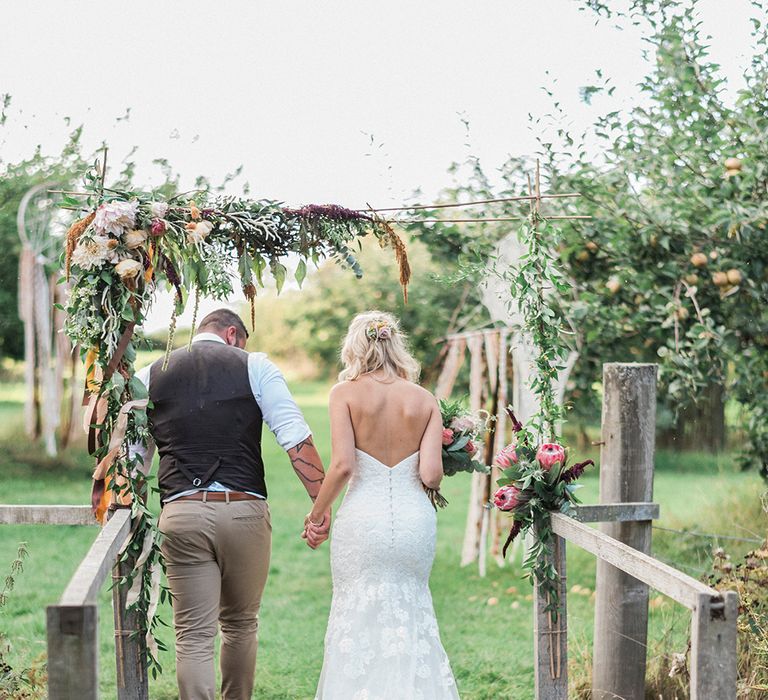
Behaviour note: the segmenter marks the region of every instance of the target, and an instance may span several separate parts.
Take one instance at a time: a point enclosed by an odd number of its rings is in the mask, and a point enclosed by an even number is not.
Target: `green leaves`
[[[276,282],[277,293],[280,293],[284,285],[287,274],[287,270],[285,266],[274,260],[270,263],[270,270]]]
[[[296,281],[300,288],[301,288],[307,272],[306,265],[304,258],[300,258],[296,268],[295,277]]]

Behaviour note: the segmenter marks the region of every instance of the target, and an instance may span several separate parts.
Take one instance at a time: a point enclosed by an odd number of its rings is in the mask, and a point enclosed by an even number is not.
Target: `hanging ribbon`
[[[128,322],[119,340],[115,353],[99,378],[98,371],[94,370],[94,378],[98,383],[99,390],[111,377],[121,361],[131,339],[136,322]],[[104,418],[97,420],[99,401],[106,400],[103,396],[94,401],[94,395],[89,396],[88,381],[86,381],[86,390],[83,403],[88,405],[86,412],[88,419],[87,425],[88,441],[88,451],[92,456],[97,451],[99,430],[94,425],[103,423]],[[86,367],[91,366],[86,363]]]
[[[128,402],[121,407],[111,435],[107,453],[97,465],[93,473],[93,482],[91,498],[92,508],[97,521],[104,525],[106,521],[106,514],[110,505],[117,504],[126,506],[131,504],[131,496],[129,491],[123,488],[127,482],[124,474],[115,475],[117,490],[110,488],[112,477],[107,473],[121,452],[128,425],[128,414],[135,409],[146,409],[148,402],[147,398]],[[100,409],[106,414],[106,400],[102,397],[96,401],[94,409],[97,413]]]

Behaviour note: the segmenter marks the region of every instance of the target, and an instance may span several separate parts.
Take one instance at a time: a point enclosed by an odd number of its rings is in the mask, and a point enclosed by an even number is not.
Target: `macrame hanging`
[[[42,439],[47,454],[54,457],[57,452],[56,431],[64,418],[64,426],[61,432],[61,444],[66,445],[70,438],[79,432],[73,417],[77,415],[77,402],[73,391],[76,353],[72,352],[71,344],[59,331],[63,324],[63,313],[53,305],[63,303],[67,288],[55,284],[59,275],[58,258],[60,242],[51,232],[61,213],[49,192],[52,183],[41,183],[30,189],[21,200],[17,214],[18,234],[22,244],[19,267],[18,311],[24,327],[25,377],[25,432],[32,439]],[[65,401],[65,386],[69,388]]]

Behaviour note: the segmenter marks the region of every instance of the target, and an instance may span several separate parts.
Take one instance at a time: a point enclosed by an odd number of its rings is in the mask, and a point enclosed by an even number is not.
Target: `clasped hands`
[[[311,549],[315,549],[326,540],[328,540],[331,522],[331,511],[325,513],[319,523],[311,517],[311,513],[305,517],[304,528],[301,537],[306,540],[307,544]]]

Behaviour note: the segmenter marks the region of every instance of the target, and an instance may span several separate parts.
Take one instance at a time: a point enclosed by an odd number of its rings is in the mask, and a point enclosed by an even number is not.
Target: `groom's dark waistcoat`
[[[163,372],[161,359],[150,368],[150,396],[153,406],[149,411],[151,431],[160,455],[158,481],[162,499],[195,488],[204,488],[215,480],[234,490],[255,492],[267,497],[261,449],[262,414],[251,389],[248,372],[248,353],[235,347],[211,341],[200,341],[171,353],[167,369]]]

